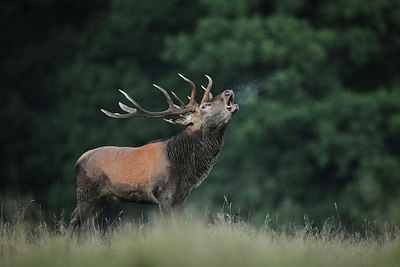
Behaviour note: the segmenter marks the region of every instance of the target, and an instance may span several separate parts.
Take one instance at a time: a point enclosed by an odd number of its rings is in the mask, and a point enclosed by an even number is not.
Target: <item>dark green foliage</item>
[[[245,217],[250,210],[255,221],[261,222],[267,213],[278,215],[281,222],[290,220],[301,221],[305,212],[319,223],[336,214],[335,202],[343,224],[357,225],[364,220],[399,221],[400,171],[400,1],[311,1],[227,1],[80,1],[75,4],[52,0],[43,2],[27,1],[10,1],[1,4],[1,78],[1,146],[0,193],[4,196],[31,194],[49,212],[62,208],[70,213],[75,201],[74,165],[77,158],[88,149],[105,145],[137,146],[153,139],[168,137],[182,129],[159,120],[140,119],[113,120],[104,116],[98,109],[118,110],[117,102],[123,100],[116,89],[123,88],[147,109],[160,110],[166,107],[163,97],[151,84],[155,83],[182,96],[189,93],[189,88],[175,73],[181,72],[196,82],[206,84],[205,73],[214,77],[214,92],[218,93],[227,88],[234,90],[241,109],[226,130],[225,145],[210,176],[188,201],[203,209],[207,205],[219,207],[226,194]]]

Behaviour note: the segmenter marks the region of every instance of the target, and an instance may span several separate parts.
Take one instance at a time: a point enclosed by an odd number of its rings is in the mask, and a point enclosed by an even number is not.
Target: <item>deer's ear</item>
[[[188,125],[191,121],[188,117],[184,116],[186,117],[181,117],[174,119],[164,119],[164,121],[174,124],[184,125]]]

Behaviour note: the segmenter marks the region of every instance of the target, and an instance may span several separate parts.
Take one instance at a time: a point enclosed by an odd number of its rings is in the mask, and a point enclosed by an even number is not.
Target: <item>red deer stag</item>
[[[127,114],[114,113],[101,109],[108,117],[119,118],[144,117],[151,118],[161,118],[171,115],[180,115],[174,119],[163,119],[173,124],[188,125],[184,131],[170,138],[151,142],[139,147],[118,147],[110,146],[97,148],[84,153],[78,160],[76,164],[77,190],[77,206],[72,214],[70,226],[74,228],[95,217],[116,201],[132,202],[158,205],[161,215],[173,215],[173,210],[181,210],[189,193],[205,179],[210,171],[223,144],[223,137],[225,129],[232,116],[240,108],[234,103],[234,94],[232,90],[227,90],[213,98],[210,92],[212,85],[212,80],[207,74],[208,84],[200,104],[195,102],[196,88],[192,81],[179,74],[192,87],[189,104],[185,105],[174,92],[170,92],[180,104],[180,107],[174,104],[169,94],[161,87],[153,85],[164,94],[169,106],[167,110],[160,112],[149,112],[144,109],[122,90],[119,91],[133,104],[135,108],[119,103],[120,108]]]

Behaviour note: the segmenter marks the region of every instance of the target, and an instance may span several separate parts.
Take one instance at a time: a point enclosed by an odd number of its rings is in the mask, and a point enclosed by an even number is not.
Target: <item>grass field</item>
[[[383,266],[400,266],[400,239],[399,230],[394,226],[379,230],[368,230],[358,233],[350,233],[337,226],[335,227],[328,223],[323,227],[315,229],[307,219],[302,226],[288,225],[273,229],[266,223],[263,227],[255,228],[230,214],[221,212],[215,216],[215,222],[209,223],[203,218],[190,217],[174,223],[122,224],[115,221],[104,234],[93,226],[79,236],[70,233],[62,223],[50,229],[44,222],[33,226],[21,219],[10,223],[1,222],[0,243],[0,266]]]

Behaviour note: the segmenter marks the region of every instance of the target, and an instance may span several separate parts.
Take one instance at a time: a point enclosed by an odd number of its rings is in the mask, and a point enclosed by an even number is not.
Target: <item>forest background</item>
[[[157,111],[166,108],[164,97],[153,87],[153,83],[174,91],[182,98],[191,90],[177,75],[178,71],[191,79],[199,86],[207,83],[205,73],[214,79],[213,93],[217,94],[226,89],[234,89],[240,110],[233,118],[226,132],[224,147],[210,175],[201,186],[189,196],[188,205],[199,211],[220,209],[226,195],[236,211],[256,224],[262,223],[266,215],[281,223],[301,222],[305,213],[319,225],[333,216],[348,227],[356,227],[366,221],[397,223],[400,218],[400,1],[390,0],[371,1],[351,0],[326,1],[281,0],[271,1],[252,0],[142,1],[135,0],[95,1],[26,0],[22,1],[2,1],[0,10],[1,45],[0,134],[0,198],[3,216],[12,216],[12,203],[28,203],[32,198],[44,214],[58,214],[63,210],[68,218],[76,203],[74,165],[79,156],[89,149],[105,145],[138,146],[155,139],[166,138],[180,131],[182,127],[168,124],[163,121],[138,118],[125,120],[110,119],[100,112],[100,108],[118,112],[118,101],[124,100],[117,89],[123,89],[147,109]]]

